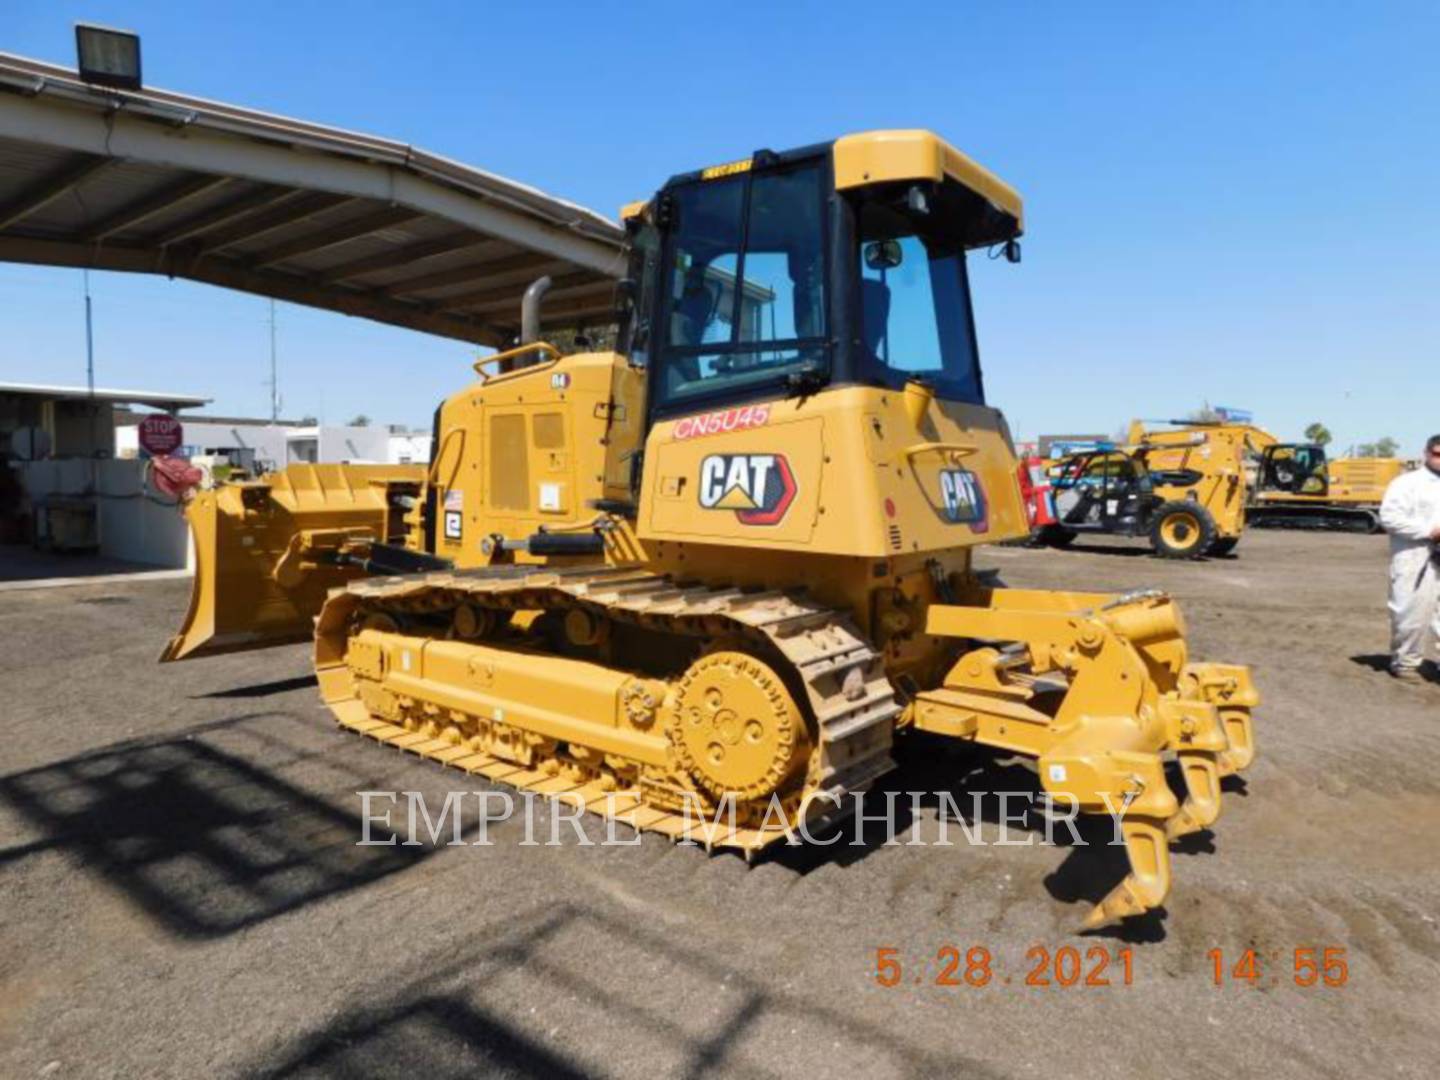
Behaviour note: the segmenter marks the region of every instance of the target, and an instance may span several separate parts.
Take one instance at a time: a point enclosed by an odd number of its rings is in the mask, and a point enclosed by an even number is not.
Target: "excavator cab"
[[[1327,456],[1323,447],[1315,444],[1278,444],[1264,448],[1260,464],[1258,491],[1276,491],[1294,495],[1323,496],[1328,494],[1329,485]]]
[[[1323,446],[1316,444],[1274,444],[1265,447],[1258,460],[1248,515],[1254,524],[1277,527],[1309,528],[1367,533],[1380,531],[1379,510],[1387,485],[1406,468],[1404,462],[1393,458],[1359,457],[1329,459]]]

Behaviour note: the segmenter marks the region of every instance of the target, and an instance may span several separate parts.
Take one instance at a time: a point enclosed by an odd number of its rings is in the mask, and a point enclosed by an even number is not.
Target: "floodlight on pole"
[[[122,89],[139,90],[141,85],[140,37],[132,32],[91,24],[77,23],[75,27],[77,51],[77,65],[80,78],[85,82]]]

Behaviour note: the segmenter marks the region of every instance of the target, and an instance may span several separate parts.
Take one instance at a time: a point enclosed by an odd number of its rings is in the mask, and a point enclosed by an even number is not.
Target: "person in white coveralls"
[[[1390,536],[1391,551],[1389,605],[1392,633],[1391,673],[1398,679],[1420,682],[1421,668],[1426,658],[1427,639],[1440,640],[1440,434],[1428,439],[1421,468],[1399,475],[1386,489],[1380,512],[1381,523]]]

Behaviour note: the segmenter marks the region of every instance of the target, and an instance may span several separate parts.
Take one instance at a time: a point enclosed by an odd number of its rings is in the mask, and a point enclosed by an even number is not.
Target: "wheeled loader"
[[[478,378],[439,406],[428,469],[303,466],[199,495],[189,507],[199,565],[189,613],[163,658],[173,660],[312,637],[321,694],[341,726],[379,742],[521,789],[564,797],[641,828],[752,853],[826,820],[892,768],[895,740],[915,731],[987,746],[1030,760],[1059,804],[1116,816],[1130,871],[1088,914],[1089,926],[1155,909],[1170,890],[1169,843],[1216,821],[1223,778],[1252,761],[1251,713],[1258,699],[1246,667],[1190,661],[1176,603],[1155,591],[1121,595],[998,588],[972,570],[974,547],[1025,536],[1027,525],[1010,434],[1001,413],[985,403],[966,273],[966,251],[997,246],[1017,260],[1023,205],[1013,189],[929,132],[890,130],[676,175],[651,200],[625,208],[631,267],[616,289],[620,341],[615,351],[565,355],[537,337],[545,281],[527,290],[520,344],[477,365]]]

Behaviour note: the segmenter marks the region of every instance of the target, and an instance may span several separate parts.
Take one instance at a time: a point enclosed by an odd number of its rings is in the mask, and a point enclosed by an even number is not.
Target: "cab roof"
[[[854,134],[838,138],[833,145],[836,189],[841,190],[891,181],[951,179],[979,196],[997,210],[1015,220],[1017,234],[1023,230],[1023,200],[1016,190],[931,131],[914,130],[883,130]]]
[[[1023,200],[1014,188],[931,131],[919,129],[869,131],[843,136],[828,144],[818,144],[780,153],[764,150],[754,152],[751,157],[671,176],[664,187],[701,180],[716,179],[748,171],[758,163],[773,164],[821,155],[828,150],[832,155],[836,190],[846,190],[889,182],[953,180],[1015,223],[1011,236],[1023,233]],[[627,204],[619,211],[623,221],[640,215],[648,202],[643,200]]]

